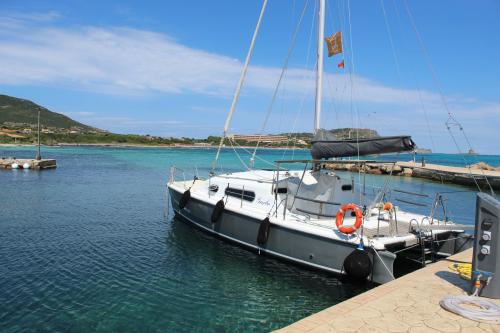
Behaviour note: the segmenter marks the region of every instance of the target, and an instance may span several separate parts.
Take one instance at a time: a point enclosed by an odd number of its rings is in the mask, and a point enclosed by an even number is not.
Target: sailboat
[[[430,216],[405,211],[387,200],[387,188],[381,190],[370,204],[356,203],[359,196],[352,179],[340,176],[327,167],[331,163],[347,163],[362,166],[370,161],[358,159],[364,155],[411,151],[417,147],[408,135],[362,139],[338,140],[320,127],[322,97],[325,6],[325,0],[318,0],[318,19],[316,89],[314,127],[315,134],[312,143],[311,160],[290,160],[276,161],[276,168],[272,170],[251,169],[246,171],[216,174],[214,165],[208,179],[176,180],[176,168],[172,167],[168,187],[172,206],[177,216],[182,220],[209,233],[257,252],[311,268],[342,275],[358,280],[368,280],[381,284],[394,279],[394,263],[396,258],[406,251],[419,253],[418,261],[424,265],[439,255],[446,256],[461,250],[468,241],[464,230],[445,218],[439,219],[436,213],[439,202],[437,197]],[[263,5],[226,122],[223,135],[215,159],[216,163],[228,132],[267,2]],[[341,161],[339,157],[358,156],[357,160]],[[288,168],[299,163],[300,167]]]

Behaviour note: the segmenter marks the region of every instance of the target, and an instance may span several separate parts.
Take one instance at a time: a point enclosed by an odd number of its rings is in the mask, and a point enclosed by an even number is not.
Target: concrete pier
[[[361,167],[361,171],[370,174],[389,174],[396,176],[414,177],[427,179],[445,183],[451,183],[460,185],[476,187],[478,185],[484,189],[489,189],[489,185],[495,190],[500,190],[500,171],[486,170],[464,167],[456,167],[425,163],[423,166],[421,162],[405,162],[401,161],[394,164],[390,163],[368,163]],[[344,163],[342,164],[330,164],[328,167],[335,170],[343,170],[357,172],[360,170],[360,166],[355,164]]]
[[[471,168],[446,166],[434,164],[428,164],[422,165],[421,163],[407,162],[397,162],[396,165],[402,168],[408,168],[412,170],[412,176],[422,178],[439,181],[440,182],[451,183],[469,186],[476,186],[476,182],[480,187],[486,187],[488,186],[487,182],[496,190],[500,189],[500,171],[486,170]]]
[[[293,333],[306,332],[310,333],[343,332],[408,332],[412,333],[425,332],[431,333],[448,332],[465,332],[469,333],[500,332],[500,325],[486,324],[470,320],[442,309],[439,303],[446,295],[466,295],[470,288],[470,282],[463,279],[448,269],[449,264],[457,262],[471,262],[472,256],[472,248],[463,252],[437,262],[359,295],[301,320],[275,332],[286,333]],[[491,300],[499,305],[500,300]]]
[[[16,162],[21,170],[25,164],[29,164],[29,169],[33,169],[38,170],[56,168],[57,166],[55,159],[43,159],[39,160],[33,159],[18,159],[8,157],[10,158],[0,158],[0,168],[7,169],[12,169],[12,165]]]

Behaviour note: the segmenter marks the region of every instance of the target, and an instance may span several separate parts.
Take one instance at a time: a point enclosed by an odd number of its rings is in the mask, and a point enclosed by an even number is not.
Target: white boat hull
[[[281,225],[271,224],[269,237],[265,245],[257,245],[257,236],[261,220],[229,210],[225,210],[217,222],[212,223],[210,218],[214,208],[214,204],[195,198],[191,198],[183,209],[179,209],[179,201],[183,193],[169,185],[170,198],[175,213],[187,221],[207,232],[256,251],[298,264],[325,271],[338,274],[344,274],[343,269],[344,260],[352,251],[356,250],[356,244],[301,232]],[[393,265],[396,255],[386,250],[379,251],[366,247],[373,264],[373,270],[369,278],[374,282],[381,284],[393,280]]]

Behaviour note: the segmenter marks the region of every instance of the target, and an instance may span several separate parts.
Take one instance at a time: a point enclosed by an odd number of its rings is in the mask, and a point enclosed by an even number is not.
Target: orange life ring
[[[336,225],[339,231],[345,234],[350,234],[354,232],[361,227],[363,220],[363,215],[362,210],[355,204],[352,203],[348,204],[344,204],[338,211],[336,215]],[[343,224],[343,220],[345,212],[351,210],[355,212],[356,219],[353,226],[345,227]]]

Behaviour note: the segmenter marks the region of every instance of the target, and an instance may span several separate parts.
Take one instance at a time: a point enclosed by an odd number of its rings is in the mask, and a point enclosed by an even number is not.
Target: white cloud
[[[94,116],[95,114],[95,112],[80,111],[78,112],[63,112],[63,114],[64,114],[71,117],[74,116],[83,117],[87,117]]]
[[[180,93],[191,92],[212,95],[231,96],[243,65],[240,61],[221,55],[185,46],[168,36],[149,31],[126,28],[104,28],[88,27],[73,29],[49,28],[42,25],[33,30],[31,25],[26,24],[23,29],[4,29],[0,34],[6,36],[0,43],[0,84],[18,85],[25,84],[58,85],[108,94],[139,94],[152,91],[167,93]],[[355,90],[354,95],[357,100],[378,103],[418,103],[417,91],[392,88],[359,76],[355,76]],[[271,91],[275,86],[281,69],[261,66],[252,66],[245,87]],[[286,75],[286,89],[293,93],[300,93],[313,87],[313,73],[302,69],[290,68]],[[348,79],[344,74],[328,74],[334,90],[345,86]],[[438,96],[429,92],[422,92],[422,98],[431,103],[438,102]],[[34,20],[44,15],[32,15]],[[49,19],[57,14],[46,14]],[[31,15],[25,13],[25,19]]]
[[[57,12],[42,14],[4,15],[0,21],[0,85],[35,85],[81,89],[102,94],[117,94],[130,95],[157,92],[172,94],[192,93],[230,98],[234,89],[242,67],[241,61],[222,55],[186,46],[167,35],[149,31],[119,27],[109,28],[86,27],[70,28],[58,28],[49,25],[60,16]],[[442,104],[440,95],[432,92],[391,87],[361,76],[353,76],[353,99],[368,110],[379,109],[379,116],[370,119],[366,113],[362,124],[370,128],[374,124],[381,127],[380,133],[389,132],[383,129],[389,120],[393,131],[410,127],[428,131],[421,109],[421,101],[425,105],[433,130],[438,127],[443,131],[446,114]],[[468,121],[480,140],[485,140],[484,128],[490,128],[492,123],[498,123],[500,116],[500,104],[487,104],[470,97],[456,96],[446,96],[454,113],[462,120]],[[174,120],[151,122],[138,119],[105,119],[82,113],[78,115],[102,127],[111,129],[115,127],[134,129],[167,126],[187,127],[188,125]],[[244,91],[263,91],[270,93],[274,88],[280,73],[280,68],[253,65],[250,69]],[[286,95],[299,100],[304,92],[313,92],[314,76],[310,71],[291,67],[286,74]],[[348,103],[350,94],[350,84],[348,75],[331,73],[326,76],[325,87],[339,104]],[[410,116],[397,120],[393,112]],[[386,118],[387,112],[392,112],[394,117]],[[220,110],[214,107],[205,110]]]

